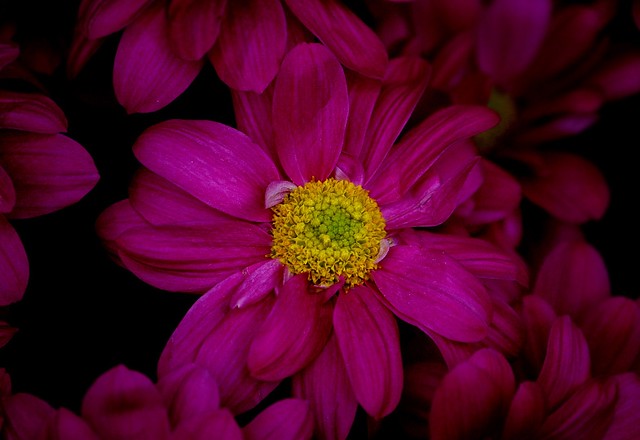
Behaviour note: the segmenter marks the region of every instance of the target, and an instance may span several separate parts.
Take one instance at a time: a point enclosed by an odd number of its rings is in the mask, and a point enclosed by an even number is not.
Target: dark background
[[[127,115],[112,95],[111,72],[119,35],[111,36],[78,77],[72,81],[66,79],[62,64],[49,75],[38,76],[69,119],[68,136],[82,144],[93,157],[101,177],[96,187],[79,203],[52,214],[32,219],[12,221],[22,240],[30,262],[30,281],[24,300],[6,309],[5,316],[19,331],[8,345],[0,350],[0,367],[5,367],[11,375],[15,392],[29,392],[46,400],[54,407],[62,406],[78,410],[81,398],[94,380],[108,369],[120,363],[154,378],[156,362],[166,340],[196,297],[191,295],[171,293],[154,289],[109,260],[94,232],[94,222],[104,209],[127,196],[127,186],[138,164],[130,150],[136,137],[147,127],[168,118],[210,119],[234,125],[230,94],[208,64],[186,92],[163,110],[150,114]],[[599,123],[571,141],[601,168],[610,186],[612,195],[610,207],[603,220],[583,226],[588,238],[602,254],[609,269],[614,294],[638,298],[637,282],[640,248],[637,217],[638,183],[637,151],[640,146],[640,98],[634,97],[611,104],[604,109]],[[78,5],[76,1],[32,1],[0,2],[0,22],[13,18],[19,23],[16,39],[22,42],[50,45],[53,53],[65,54]],[[621,35],[637,43],[638,37],[628,17],[620,21],[625,28]]]

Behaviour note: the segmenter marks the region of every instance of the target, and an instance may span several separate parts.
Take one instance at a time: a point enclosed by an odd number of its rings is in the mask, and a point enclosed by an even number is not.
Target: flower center
[[[312,181],[297,187],[287,194],[282,202],[273,207],[273,243],[270,257],[279,259],[293,274],[308,273],[309,279],[313,284],[327,286],[337,283],[340,277],[344,277],[346,287],[362,284],[369,278],[369,272],[377,268],[377,261],[380,250],[381,242],[386,236],[384,219],[376,202],[368,196],[368,191],[348,181],[330,178],[324,181]]]

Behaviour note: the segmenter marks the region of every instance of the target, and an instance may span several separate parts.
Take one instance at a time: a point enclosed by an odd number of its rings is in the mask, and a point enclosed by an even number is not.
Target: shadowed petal
[[[189,86],[201,70],[204,61],[184,61],[172,52],[168,38],[168,25],[162,1],[148,10],[133,23],[126,28],[121,38],[115,58],[113,76],[114,91],[119,102],[129,114],[152,112],[162,108],[171,102]]]
[[[46,96],[34,93],[19,93],[6,90],[0,90],[0,128],[22,130],[38,133],[53,134],[66,131],[67,127],[67,121],[65,115],[55,102]]]
[[[408,246],[395,246],[390,249],[388,255],[380,264],[380,268],[371,274],[383,297],[390,305],[398,317],[412,324],[427,328],[447,338],[463,342],[473,342],[481,340],[486,336],[491,313],[491,302],[484,288],[475,276],[471,275],[452,259],[442,252]]]
[[[55,410],[46,402],[32,395],[25,393],[18,393],[13,395],[4,397],[2,402],[3,416],[3,432],[8,440],[16,440],[39,439],[45,434],[47,425],[50,419],[54,416]]]
[[[323,180],[330,176],[337,162],[343,145],[349,105],[346,81],[342,68],[333,55],[323,45],[303,43],[297,46],[288,53],[282,64],[280,72],[276,80],[273,101],[273,118],[275,141],[282,166],[295,184],[301,185],[313,178]]]
[[[82,4],[78,20],[85,35],[92,39],[103,37],[116,32],[122,29],[134,20],[135,16],[143,10],[147,5],[151,4],[153,0],[90,0]]]
[[[141,134],[134,145],[134,153],[140,162],[149,169],[210,206],[237,217],[253,221],[271,221],[272,212],[264,207],[264,194],[269,183],[275,180],[281,180],[278,171],[263,150],[242,133],[232,128],[216,122],[201,120],[170,120],[155,125]]]
[[[4,68],[4,67],[17,59],[20,53],[19,47],[14,43],[8,43],[2,42],[0,45],[0,69]]]
[[[11,177],[16,193],[16,203],[9,217],[14,218],[29,218],[54,212],[77,202],[82,198],[95,186],[99,179],[99,175],[92,158],[86,150],[75,141],[61,134],[46,135],[12,132],[0,136],[2,147],[0,154],[0,164]]]
[[[314,361],[298,374],[294,376],[292,382],[293,394],[309,401],[315,421],[316,432],[320,438],[331,440],[342,440],[346,439],[355,418],[357,407],[357,402],[350,383],[335,335],[331,335],[322,352]]]
[[[604,438],[606,440],[635,440],[640,437],[640,425],[638,422],[638,417],[640,413],[640,379],[636,373],[625,373],[620,375],[615,376],[614,380],[618,388],[618,397],[612,422]]]
[[[536,382],[526,381],[519,385],[517,390],[510,405],[503,432],[503,438],[506,440],[517,440],[535,437],[537,431],[544,421],[546,411],[544,395],[542,390]]]
[[[58,439],[73,440],[100,440],[100,437],[93,431],[88,423],[80,417],[63,407],[56,411],[54,416],[50,418],[47,428],[47,434],[46,438],[54,440]]]
[[[297,18],[331,50],[344,66],[364,75],[379,78],[383,76],[388,61],[386,51],[382,43],[375,33],[355,14],[339,1],[335,0],[286,0],[287,4]]]
[[[248,367],[254,377],[264,380],[281,380],[294,374],[304,367],[321,352],[325,345],[332,329],[331,317],[333,312],[332,302],[324,302],[323,295],[311,293],[308,289],[307,274],[299,274],[288,280],[279,290],[274,308],[262,325],[249,350]]]
[[[26,289],[29,277],[29,264],[25,250],[19,236],[15,230],[2,214],[0,216],[0,266],[3,270],[0,270],[0,306],[4,306],[21,300]]]
[[[226,407],[212,412],[206,417],[193,422],[180,424],[172,434],[172,440],[206,440],[213,439],[236,440],[246,440],[232,413]]]
[[[265,150],[274,163],[278,162],[277,152],[275,148],[272,119],[273,83],[265,91],[259,94],[252,92],[243,92],[235,90],[231,90],[235,118],[238,129],[249,136],[256,143]]]
[[[219,35],[222,21],[227,4],[227,0],[172,0],[168,9],[169,31],[172,47],[179,56],[186,60],[200,60],[210,50]]]
[[[303,399],[293,398],[287,398],[279,401],[268,407],[259,414],[248,424],[243,429],[244,438],[247,440],[303,440],[312,438],[314,425],[309,403]]]
[[[229,2],[225,15],[221,33],[209,57],[221,80],[233,89],[262,93],[276,75],[285,52],[285,48],[287,36],[287,27],[284,11],[280,0],[234,0]]]
[[[394,315],[379,302],[374,291],[366,286],[357,286],[338,296],[334,317],[335,331],[349,377],[358,401],[369,415],[377,419],[384,417],[396,408],[401,396],[403,377],[398,328]]]
[[[553,309],[549,303],[540,297],[535,295],[526,295],[522,300],[522,317],[525,334],[525,341],[523,349],[523,356],[536,374],[538,373],[544,362],[545,358],[550,330],[557,317]]]
[[[0,213],[6,213],[10,212],[13,208],[15,204],[16,200],[16,196],[15,189],[12,182],[11,177],[4,169],[0,164]]]

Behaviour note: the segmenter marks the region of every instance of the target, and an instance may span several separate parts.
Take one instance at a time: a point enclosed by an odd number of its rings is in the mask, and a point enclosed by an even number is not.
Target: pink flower
[[[290,398],[277,401],[253,417],[249,423],[241,427],[227,408],[220,406],[217,384],[207,371],[195,365],[188,365],[155,383],[141,373],[129,369],[123,365],[118,365],[101,375],[87,391],[82,401],[80,415],[63,407],[56,409],[37,397],[26,393],[11,394],[10,383],[4,387],[0,411],[4,418],[4,425],[1,431],[6,439],[71,439],[94,440],[129,439],[166,439],[185,440],[215,438],[227,440],[255,440],[273,438],[297,440],[311,438],[313,424],[308,403],[300,399]],[[2,378],[8,381],[6,372]]]
[[[381,82],[353,74],[345,75],[337,59],[321,44],[301,44],[287,54],[272,90],[261,94],[235,93],[237,124],[253,137],[215,122],[170,120],[147,129],[134,144],[134,153],[146,168],[140,171],[130,188],[130,198],[107,209],[98,220],[98,231],[116,260],[145,281],[164,290],[208,292],[195,303],[169,340],[159,363],[160,378],[189,362],[206,366],[220,384],[222,403],[237,414],[252,408],[285,378],[293,376],[294,395],[310,400],[320,436],[344,438],[350,429],[358,402],[374,418],[384,417],[396,407],[402,385],[402,368],[396,317],[440,337],[469,343],[486,337],[493,305],[480,278],[526,281],[526,272],[511,256],[480,240],[412,229],[440,225],[467,195],[465,181],[478,162],[468,145],[470,137],[496,124],[496,115],[484,107],[456,106],[439,111],[396,141],[425,86],[425,64],[416,58],[393,59]]]
[[[379,78],[383,75],[388,61],[385,49],[374,33],[350,10],[337,0],[322,1],[317,0],[252,0],[243,2],[222,0],[173,0],[169,2],[153,0],[118,1],[108,0],[85,0],[80,6],[73,45],[67,66],[70,76],[76,76],[107,36],[124,29],[115,60],[113,78],[116,97],[129,113],[150,112],[163,108],[183,92],[199,73],[206,59],[212,64],[221,80],[233,89],[261,93],[270,84],[277,72],[288,45],[317,38],[330,48],[345,66],[367,76]]]
[[[77,202],[93,188],[100,177],[91,157],[81,145],[63,134],[67,128],[67,121],[63,112],[50,98],[40,93],[26,93],[0,89],[0,306],[5,306],[21,299],[26,289],[29,277],[29,266],[27,256],[20,239],[10,221],[44,215],[58,210]],[[0,58],[6,66],[20,54],[14,45],[0,44]],[[8,335],[7,330],[3,325],[2,335]]]

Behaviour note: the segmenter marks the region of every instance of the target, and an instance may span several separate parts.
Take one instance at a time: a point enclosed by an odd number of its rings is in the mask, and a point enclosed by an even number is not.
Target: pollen
[[[272,208],[274,213],[272,230],[273,240],[270,257],[277,259],[286,266],[292,274],[307,273],[309,281],[316,285],[329,286],[344,278],[346,288],[361,284],[368,280],[370,271],[376,269],[381,242],[386,236],[384,219],[378,205],[365,189],[346,180],[338,180],[331,178],[324,181],[311,181],[295,188],[284,197],[283,201]]]

